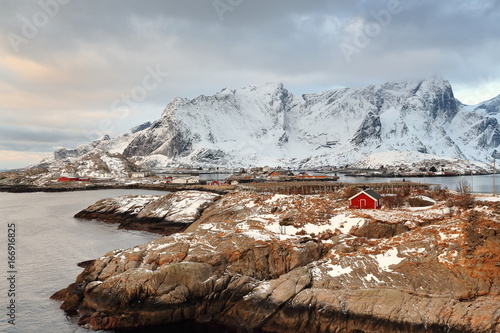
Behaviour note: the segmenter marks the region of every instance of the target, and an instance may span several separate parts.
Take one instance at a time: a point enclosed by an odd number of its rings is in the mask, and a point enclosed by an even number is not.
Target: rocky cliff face
[[[80,323],[94,329],[107,329],[153,325],[184,320],[214,321],[235,327],[260,329],[271,332],[498,332],[500,328],[500,237],[499,233],[500,205],[483,202],[469,210],[451,209],[443,203],[420,209],[348,211],[345,201],[336,194],[316,196],[293,196],[236,192],[225,196],[205,210],[202,216],[185,232],[160,238],[147,244],[128,249],[112,251],[93,261],[78,277],[75,283],[55,294],[54,298],[63,300],[62,309],[80,314]]]

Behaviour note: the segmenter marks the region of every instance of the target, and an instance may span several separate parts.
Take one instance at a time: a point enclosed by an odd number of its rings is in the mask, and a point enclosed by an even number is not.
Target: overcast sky
[[[437,75],[450,81],[458,99],[467,104],[476,104],[500,94],[500,0],[435,1],[431,0],[328,0],[159,0],[143,1],[121,0],[0,0],[0,169],[20,167],[36,162],[59,147],[72,148],[108,133],[115,135],[141,123],[158,118],[169,101],[176,96],[192,98],[202,94],[211,95],[225,87],[236,88],[270,82],[281,82],[295,95],[345,87],[356,87],[396,80],[421,79]]]

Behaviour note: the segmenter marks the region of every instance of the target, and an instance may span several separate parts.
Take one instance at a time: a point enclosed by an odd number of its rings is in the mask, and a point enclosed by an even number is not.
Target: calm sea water
[[[134,190],[106,190],[63,193],[24,193],[20,194],[0,193],[0,214],[2,221],[0,232],[0,308],[0,332],[14,332],[29,333],[34,332],[49,333],[58,332],[87,333],[92,332],[77,325],[74,318],[68,317],[59,308],[60,302],[48,299],[52,294],[74,282],[76,277],[82,270],[76,263],[96,258],[113,249],[130,247],[146,243],[161,236],[145,232],[117,230],[117,226],[98,222],[82,221],[73,218],[74,214],[98,200],[104,198],[127,194],[158,194],[158,192]],[[15,224],[15,307],[16,313],[15,326],[8,323],[9,303],[12,298],[8,294],[10,289],[8,260],[7,245],[8,224]],[[225,332],[225,329],[197,325],[193,322],[156,329],[142,330],[142,332],[201,332],[205,333]]]
[[[343,174],[337,173],[339,177],[338,182],[351,183],[373,183],[397,181],[402,181],[402,180],[414,182],[427,183],[439,185],[444,188],[445,187],[451,190],[456,190],[457,185],[460,180],[464,180],[468,182],[473,192],[478,193],[493,193],[494,185],[496,185],[496,194],[500,193],[500,175],[482,175],[470,176],[470,175],[451,177],[413,177],[407,178],[399,177],[389,178],[375,177],[371,178],[359,177],[348,177]],[[223,173],[218,174],[201,174],[199,179],[206,180],[224,180],[231,174]],[[314,174],[322,175],[323,173],[310,172]],[[334,173],[328,175],[334,175]]]

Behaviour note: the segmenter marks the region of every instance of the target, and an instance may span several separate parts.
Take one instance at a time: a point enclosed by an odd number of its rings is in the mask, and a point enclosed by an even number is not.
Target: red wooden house
[[[366,189],[349,198],[350,204],[349,208],[354,209],[380,209],[382,205],[381,201],[382,197],[381,195],[377,193],[370,189]]]

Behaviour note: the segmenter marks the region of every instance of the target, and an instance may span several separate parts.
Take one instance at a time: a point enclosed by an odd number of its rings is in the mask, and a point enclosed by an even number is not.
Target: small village
[[[248,171],[244,169],[242,169],[238,172],[231,174],[226,180],[226,182],[235,185],[245,183],[270,182],[306,181],[337,181],[339,177],[338,176],[316,175],[311,174],[305,171],[301,171],[296,173],[290,170],[286,170],[281,168],[273,169],[269,167],[264,167],[260,168],[253,168]]]
[[[57,182],[66,182],[89,181],[111,181],[113,180],[120,181],[152,183],[197,185],[211,185],[215,186],[222,185],[235,185],[249,183],[272,182],[311,181],[337,181],[339,177],[327,175],[314,175],[304,171],[295,172],[288,169],[277,168],[273,169],[269,167],[263,167],[259,168],[253,168],[248,171],[245,169],[241,169],[228,175],[225,173],[205,173],[205,175],[211,175],[218,179],[212,180],[202,179],[201,177],[204,173],[199,171],[183,172],[164,172],[155,174],[151,172],[131,172],[129,177],[125,177],[114,174],[108,174],[97,177],[90,177],[64,174],[57,178]]]
[[[337,166],[325,166],[321,168],[306,170],[299,170],[289,167],[280,167],[260,166],[236,169],[213,167],[204,168],[191,166],[175,167],[163,169],[144,169],[135,165],[121,156],[93,156],[94,162],[76,161],[71,165],[57,166],[44,170],[28,170],[27,175],[33,178],[41,177],[48,181],[55,178],[60,182],[73,181],[88,181],[92,180],[98,182],[110,181],[121,182],[136,182],[160,184],[162,183],[171,184],[232,185],[266,182],[327,181],[337,181],[340,175],[351,177],[384,178],[451,177],[463,175],[485,175],[495,173],[494,167],[485,163],[473,162],[467,160],[430,158],[416,161],[410,159],[395,161],[381,155],[381,159],[365,159],[351,165]]]
[[[314,170],[297,170],[279,167],[274,168],[267,166],[262,167],[242,168],[238,170],[211,168],[206,169],[198,168],[175,168],[164,170],[116,172],[99,172],[91,171],[85,174],[85,169],[78,175],[62,172],[56,181],[72,181],[109,180],[123,181],[124,179],[147,182],[164,182],[170,184],[234,185],[249,183],[273,182],[308,181],[337,181],[339,178],[338,174],[342,174],[348,177],[383,178],[452,177],[463,175],[486,175],[495,173],[492,167],[485,165],[469,164],[465,161],[458,163],[445,162],[440,160],[425,161],[386,166],[382,165],[376,169],[372,168],[353,167],[347,166],[340,168],[331,167]],[[211,175],[211,180],[203,179],[203,175]],[[57,174],[57,169],[52,174]],[[94,175],[90,178],[87,174]]]

